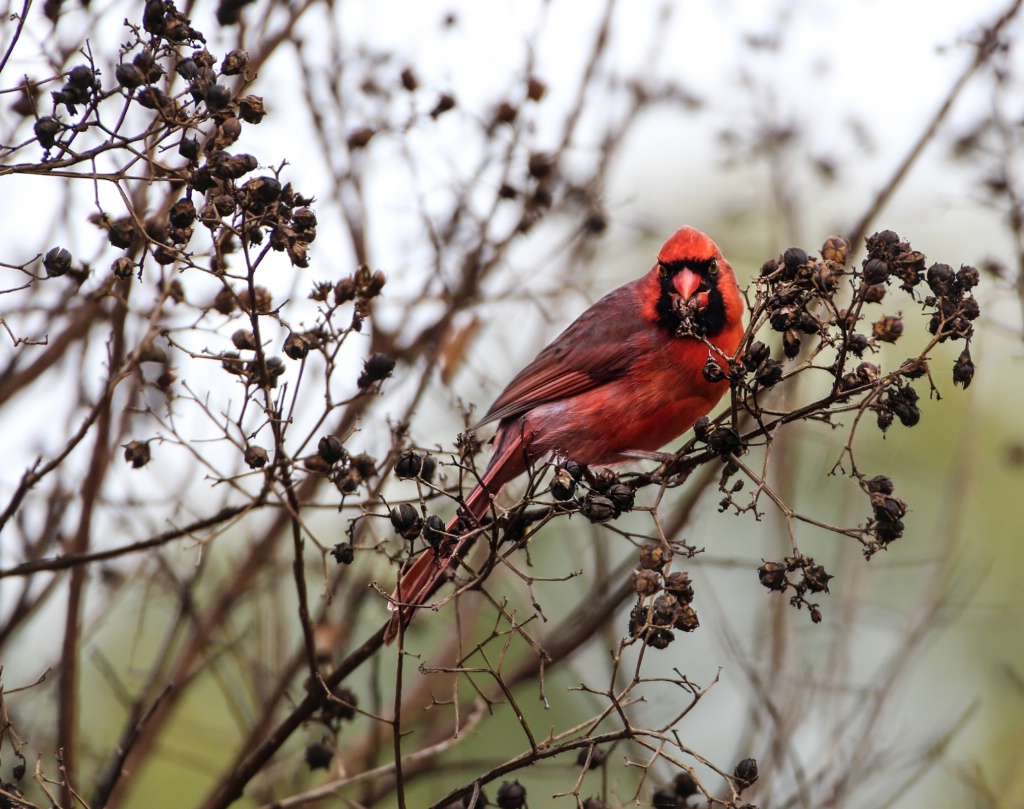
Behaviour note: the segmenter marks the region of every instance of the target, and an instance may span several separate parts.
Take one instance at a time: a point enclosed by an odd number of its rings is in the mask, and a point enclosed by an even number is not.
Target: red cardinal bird
[[[512,380],[479,424],[498,421],[492,457],[481,479],[445,530],[451,536],[434,549],[427,549],[402,575],[392,599],[395,612],[386,635],[388,644],[445,579],[447,570],[455,567],[476,535],[460,536],[464,528],[483,516],[502,487],[533,464],[554,454],[572,459],[585,466],[615,465],[655,451],[681,435],[711,410],[729,387],[726,381],[707,382],[702,371],[710,355],[726,366],[722,357],[694,334],[699,334],[727,357],[732,357],[742,337],[745,305],[732,269],[710,237],[692,228],[682,227],[662,246],[654,267],[642,277],[615,290],[589,308]]]

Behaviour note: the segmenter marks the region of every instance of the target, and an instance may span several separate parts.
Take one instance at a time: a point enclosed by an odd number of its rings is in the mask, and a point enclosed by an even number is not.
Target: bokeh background
[[[832,234],[889,228],[934,260],[983,268],[973,385],[961,391],[949,377],[957,351],[938,349],[931,358],[938,395],[923,404],[921,425],[858,434],[858,463],[891,476],[910,507],[905,538],[868,562],[854,542],[802,527],[800,545],[837,574],[818,626],[757,585],[756,566],[787,551],[780,515],[720,514],[712,487],[685,537],[705,552],[691,561],[702,627],[645,664],[647,677],[679,670],[697,684],[717,682],[679,729],[686,744],[724,766],[750,754],[777,767],[753,802],[761,806],[1015,806],[1024,801],[1024,552],[1024,430],[1020,417],[1024,293],[1021,35],[1017,3],[823,2],[391,2],[246,5],[241,26],[218,26],[216,4],[199,2],[186,10],[218,55],[237,45],[256,51],[280,31],[287,44],[269,51],[250,87],[265,98],[269,118],[245,131],[244,147],[315,198],[319,227],[309,271],[280,266],[260,277],[296,324],[315,310],[304,297],[313,281],[350,275],[360,259],[389,276],[371,324],[402,338],[445,306],[438,285],[454,275],[457,255],[436,250],[430,230],[467,187],[468,208],[498,232],[505,212],[483,216],[503,176],[487,126],[501,102],[523,104],[518,136],[532,153],[558,152],[562,176],[588,178],[576,196],[514,244],[455,325],[473,337],[451,372],[397,377],[363,418],[349,450],[386,454],[395,420],[408,418],[411,441],[449,454],[464,423],[460,407],[485,408],[510,377],[590,302],[647,269],[661,241],[684,222],[711,233],[746,285],[764,261],[795,245],[813,252]],[[227,632],[193,671],[194,684],[122,801],[135,806],[192,806],[208,793],[260,701],[259,682],[245,664],[291,656],[301,643],[288,557],[270,560]],[[209,554],[198,597],[213,599],[217,570],[239,565],[259,528],[243,520],[206,547],[186,542],[163,549],[160,560],[119,559],[90,572],[82,639],[79,719],[83,781],[96,776],[123,726],[133,693],[161,653],[173,591],[149,573],[158,564],[185,578]],[[110,253],[87,216],[120,201],[110,187],[14,173],[4,177],[3,262],[16,265],[57,242],[105,268]],[[56,673],[61,667],[62,573],[30,584],[56,593],[5,639],[0,661],[10,718],[46,771],[53,771]],[[218,509],[224,494],[187,446],[155,444],[152,468],[114,472],[111,485],[130,487],[130,503],[113,497],[97,520],[95,547],[116,546],[161,530],[169,519]],[[80,414],[77,392],[98,386],[107,348],[97,340],[5,405],[0,494],[6,502],[34,457],[53,455]],[[94,54],[115,54],[136,4],[59,4],[57,25],[29,6],[26,29],[0,77],[4,90],[74,60],[84,25]],[[832,474],[846,438],[844,431],[801,425],[786,435],[770,478],[797,511],[854,524],[863,506],[848,479]],[[498,709],[411,788],[409,806],[425,805],[525,746],[514,715]],[[571,688],[603,671],[627,620],[624,614],[547,682],[548,709],[526,688],[519,701],[536,727],[565,726],[591,715],[594,702]],[[533,565],[562,574],[599,562],[609,568],[632,553],[580,521],[554,526],[531,546]],[[321,733],[311,726],[277,757],[266,779],[287,795],[339,774],[305,769],[302,750]],[[530,807],[573,805],[547,796],[571,788],[579,772],[573,762],[545,762],[530,769]],[[348,521],[334,492],[320,492],[308,529],[329,547]],[[21,533],[43,518],[32,500],[0,536],[0,569],[23,563]],[[350,685],[367,706],[395,675],[390,657],[359,672]],[[219,436],[217,421],[191,407],[178,412],[178,429],[198,446]],[[562,616],[589,591],[577,580],[540,589],[547,613]],[[16,334],[42,333],[39,311],[17,300],[3,311]],[[587,774],[589,788],[628,799],[629,777],[606,771]],[[374,727],[363,715],[345,729],[334,768]],[[234,328],[227,322],[186,336],[193,350],[222,344]],[[0,577],[0,621],[9,621],[24,580]],[[4,144],[30,137],[31,126],[2,105]],[[420,89],[406,95],[373,87],[414,68]],[[358,370],[370,337],[349,340],[337,363]],[[311,599],[317,606],[324,565],[315,552],[306,560]],[[424,654],[440,643],[446,623],[417,629]],[[814,790],[829,772],[854,780],[831,796]],[[188,278],[190,300],[213,297],[216,281]],[[980,60],[978,43],[1004,14],[997,45]],[[582,246],[571,237],[596,214],[602,231]],[[355,392],[355,371],[330,382],[339,400]],[[237,389],[208,399],[211,413],[238,405]],[[365,149],[341,148],[360,126],[375,130]],[[531,104],[522,99],[528,76],[543,82],[543,97]],[[425,123],[440,94],[452,94],[456,107]],[[148,438],[168,433],[141,413],[134,427]],[[0,363],[37,349],[4,340]],[[368,805],[368,796],[346,793],[321,805]],[[89,460],[69,457],[64,490]],[[364,634],[385,616],[380,605],[353,634]],[[903,360],[899,345],[878,355],[883,367]],[[656,692],[638,712],[664,713]],[[17,761],[0,747],[0,778]],[[579,116],[570,144],[559,143],[571,117]],[[366,229],[360,257],[353,222]],[[912,304],[886,301],[915,319]],[[328,624],[347,620],[327,606]],[[72,495],[66,520],[79,517]],[[248,650],[235,657],[231,636]]]

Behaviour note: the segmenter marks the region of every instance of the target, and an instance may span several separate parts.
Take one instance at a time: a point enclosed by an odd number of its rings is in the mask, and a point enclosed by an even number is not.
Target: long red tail
[[[445,580],[447,571],[454,569],[475,541],[476,534],[460,535],[474,520],[480,520],[490,507],[491,498],[497,495],[507,482],[525,470],[526,464],[522,449],[522,435],[516,430],[514,435],[506,428],[497,434],[495,452],[479,484],[472,491],[456,514],[446,525],[446,537],[434,548],[428,548],[401,574],[389,606],[394,612],[385,635],[385,642],[390,645],[399,634],[400,627],[407,626],[415,613]]]

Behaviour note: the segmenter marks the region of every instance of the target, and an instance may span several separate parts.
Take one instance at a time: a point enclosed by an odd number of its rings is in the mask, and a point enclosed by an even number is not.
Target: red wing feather
[[[611,292],[576,320],[511,381],[479,424],[502,420],[524,413],[539,404],[564,399],[584,392],[623,375],[633,364],[641,350],[636,338],[645,324],[637,317],[635,281]]]

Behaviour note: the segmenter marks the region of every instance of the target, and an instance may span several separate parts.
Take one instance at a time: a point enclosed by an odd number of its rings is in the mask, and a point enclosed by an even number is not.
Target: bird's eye
[[[709,263],[708,268],[709,274],[713,275],[717,274],[718,270],[718,261],[716,258],[712,258]]]
[[[667,277],[668,273],[668,268],[663,264],[659,263],[658,267],[660,276],[663,278]]]

